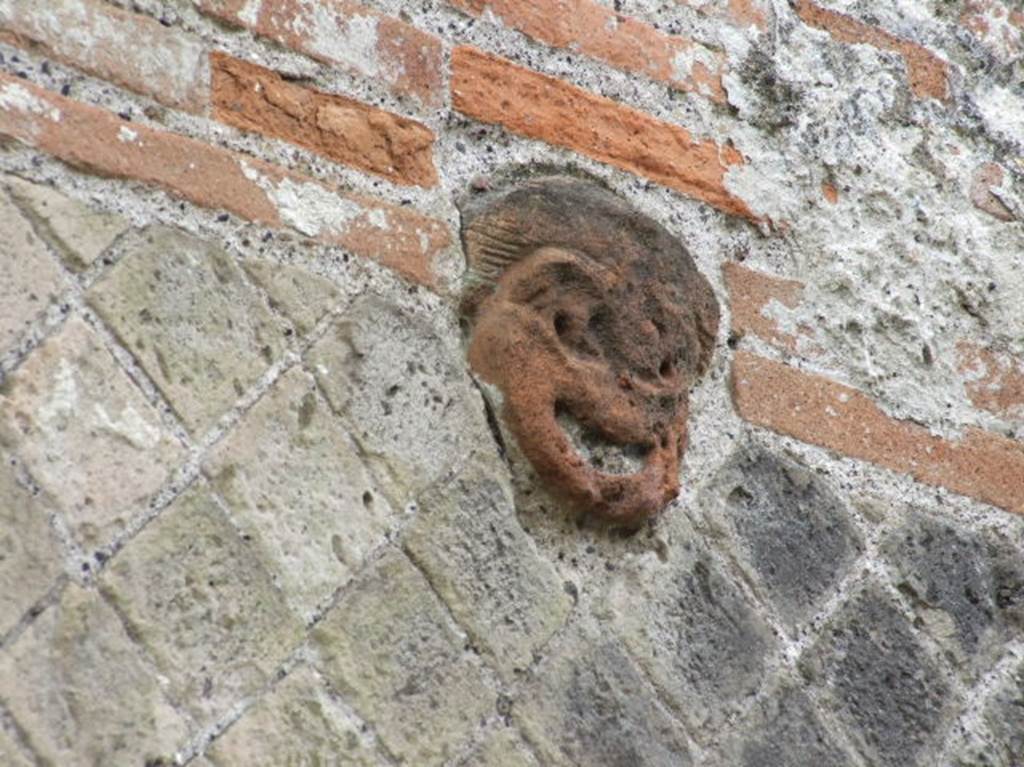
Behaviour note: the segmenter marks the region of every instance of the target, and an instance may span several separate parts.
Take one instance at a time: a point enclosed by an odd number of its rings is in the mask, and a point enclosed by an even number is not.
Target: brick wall
[[[862,2],[822,0],[0,0],[0,762],[5,764],[762,765],[1024,765],[1024,325],[1024,16],[1012,1]],[[694,387],[680,498],[638,532],[611,530],[572,515],[542,488],[467,368],[457,309],[465,270],[458,203],[508,180],[553,171],[594,178],[686,243],[724,313],[709,374]]]

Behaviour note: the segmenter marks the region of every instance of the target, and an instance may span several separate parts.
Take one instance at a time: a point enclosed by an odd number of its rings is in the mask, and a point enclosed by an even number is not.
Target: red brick
[[[968,397],[974,406],[1005,418],[1024,420],[1024,361],[962,339],[956,346],[958,371],[964,376],[964,386]]]
[[[477,16],[490,12],[506,25],[548,45],[575,50],[628,72],[637,73],[684,91],[697,92],[722,104],[726,99],[721,79],[724,71],[724,55],[684,37],[664,34],[652,26],[614,11],[592,0],[448,0],[449,4]]]
[[[821,187],[823,196],[827,200],[829,204],[834,205],[838,203],[839,195],[837,188],[832,184],[827,182],[823,182]]]
[[[0,74],[0,133],[53,155],[71,165],[104,176],[135,180],[161,187],[200,206],[226,210],[253,221],[275,227],[289,226],[321,242],[339,245],[361,256],[372,258],[406,276],[427,285],[434,285],[433,259],[449,246],[450,233],[444,224],[413,211],[364,196],[341,193],[322,184],[278,167],[185,137],[127,122],[104,110],[67,99],[13,77]]]
[[[45,2],[8,2],[0,13],[0,28],[21,45],[41,48],[46,54],[99,77],[153,98],[167,105],[192,111],[201,111],[207,102],[208,74],[205,52],[199,40],[178,30],[165,27],[153,19],[116,8],[98,0],[45,0]]]
[[[232,24],[249,28],[255,33],[329,64],[338,65],[360,76],[382,82],[396,95],[412,97],[428,107],[440,104],[442,93],[443,48],[439,39],[404,22],[348,0],[199,0],[200,9]]]
[[[814,329],[804,324],[796,328],[797,334],[789,332],[780,327],[778,321],[767,314],[771,303],[776,302],[790,310],[800,306],[804,288],[802,282],[777,277],[751,269],[734,262],[728,262],[723,265],[723,273],[730,300],[731,322],[731,332],[740,337],[751,334],[779,348],[795,352],[800,346],[802,351],[819,351],[813,345]]]
[[[453,108],[475,119],[503,126],[517,134],[574,150],[591,158],[642,176],[712,205],[725,212],[757,221],[745,202],[729,193],[723,184],[728,167],[744,163],[742,157],[735,149],[712,142],[695,140],[687,130],[656,119],[637,110],[470,47],[462,46],[452,52],[452,84]]]
[[[273,71],[221,53],[211,55],[213,109],[216,119],[239,128],[286,140],[337,161],[384,177],[399,184],[428,187],[436,185],[437,177],[432,154],[434,134],[420,123],[356,101],[287,82]]]
[[[1001,186],[1004,178],[1004,169],[996,163],[988,162],[978,167],[973,178],[970,193],[971,200],[976,208],[1000,220],[1009,222],[1015,220],[1013,212],[993,193],[992,188]]]
[[[949,99],[947,63],[923,46],[898,37],[878,27],[868,25],[844,14],[820,7],[810,0],[795,0],[795,11],[805,23],[828,32],[837,41],[850,44],[868,44],[880,49],[898,53],[903,57],[907,68],[909,84],[914,94],[920,98],[928,97],[943,101]]]
[[[735,354],[732,373],[733,400],[740,415],[752,423],[844,455],[908,474],[920,482],[941,487],[1016,513],[1024,513],[1024,444],[977,429],[967,429],[962,439],[951,442],[935,435],[921,425],[888,417],[870,398],[854,389],[821,376],[802,372],[792,367],[742,351]]]

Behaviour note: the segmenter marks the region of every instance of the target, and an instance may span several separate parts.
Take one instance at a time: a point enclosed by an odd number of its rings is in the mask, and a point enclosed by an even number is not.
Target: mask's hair
[[[709,363],[718,325],[718,306],[711,287],[697,269],[685,246],[653,219],[634,210],[608,190],[592,182],[566,177],[539,177],[512,188],[486,193],[468,201],[462,208],[462,241],[468,264],[461,305],[462,314],[472,321],[481,303],[489,296],[507,269],[543,246],[561,247],[584,255],[603,266],[631,271],[641,283],[651,281],[676,289],[680,303],[691,309],[701,347],[696,373],[701,374]],[[641,253],[645,257],[624,262],[624,254]]]

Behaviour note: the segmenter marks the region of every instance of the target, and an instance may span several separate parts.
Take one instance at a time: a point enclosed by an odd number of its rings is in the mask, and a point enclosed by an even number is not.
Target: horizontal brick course
[[[810,0],[796,0],[795,7],[796,13],[806,24],[828,32],[837,41],[850,44],[867,44],[880,49],[900,54],[905,60],[909,82],[912,91],[919,98],[932,98],[942,101],[948,100],[948,66],[945,61],[921,45],[898,37],[883,29],[866,24],[847,15],[821,7]]]
[[[684,91],[697,92],[720,103],[726,100],[721,78],[724,70],[724,55],[682,36],[664,34],[651,25],[618,13],[592,0],[448,0],[450,5],[477,16],[491,14],[506,25],[548,45],[575,50],[628,72],[640,74]]]
[[[38,3],[21,0],[0,0],[0,28],[22,45],[40,47],[48,54],[82,70],[155,99],[167,105],[192,111],[200,111],[206,105],[209,75],[202,44],[199,40],[179,30],[166,27],[153,19],[119,9],[99,0],[46,0]]]
[[[739,336],[751,334],[779,348],[789,351],[797,351],[801,341],[805,341],[800,351],[809,351],[806,341],[813,340],[814,329],[803,325],[795,328],[795,333],[783,328],[770,314],[773,302],[787,309],[794,309],[801,303],[805,284],[796,280],[781,278],[748,268],[735,262],[727,262],[723,267],[723,273],[730,300],[732,334]]]
[[[559,80],[519,66],[507,60],[464,45],[455,49],[452,58],[452,96],[454,109],[481,121],[501,125],[515,133],[562,147],[644,177],[709,204],[726,213],[757,220],[745,202],[726,191],[724,180],[728,167],[743,164],[743,158],[737,150],[708,140],[695,140],[688,131]]]
[[[353,73],[380,82],[398,96],[410,96],[426,106],[438,106],[442,95],[443,50],[439,39],[405,22],[348,0],[198,0],[201,10],[230,24],[247,28],[256,34],[303,53],[325,63],[340,66]]]
[[[226,210],[252,221],[275,227],[289,226],[321,242],[339,245],[361,256],[372,258],[410,278],[427,285],[434,285],[432,262],[449,244],[451,235],[444,224],[419,213],[361,195],[341,193],[315,181],[270,164],[188,138],[124,121],[104,110],[68,99],[13,77],[0,74],[0,133],[49,153],[74,166],[106,176],[136,180],[155,185],[203,207]]]
[[[272,70],[215,52],[211,57],[213,111],[217,119],[239,128],[288,141],[340,162],[384,177],[399,184],[428,187],[436,185],[437,176],[432,157],[434,133],[420,123],[353,100],[287,82]]]
[[[907,474],[924,483],[939,486],[1013,512],[1024,514],[1024,444],[971,427],[959,441],[949,441],[912,422],[897,420],[885,414],[869,397],[850,387],[747,352],[736,352],[732,372],[733,400],[740,415],[752,423],[844,455]]]

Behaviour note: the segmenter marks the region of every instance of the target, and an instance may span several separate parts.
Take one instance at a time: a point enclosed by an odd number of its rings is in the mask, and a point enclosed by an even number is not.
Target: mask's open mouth
[[[631,444],[621,445],[608,440],[593,429],[584,425],[564,406],[560,404],[556,406],[556,420],[568,437],[571,443],[582,458],[600,472],[613,475],[629,475],[641,472],[650,449],[648,445]]]

